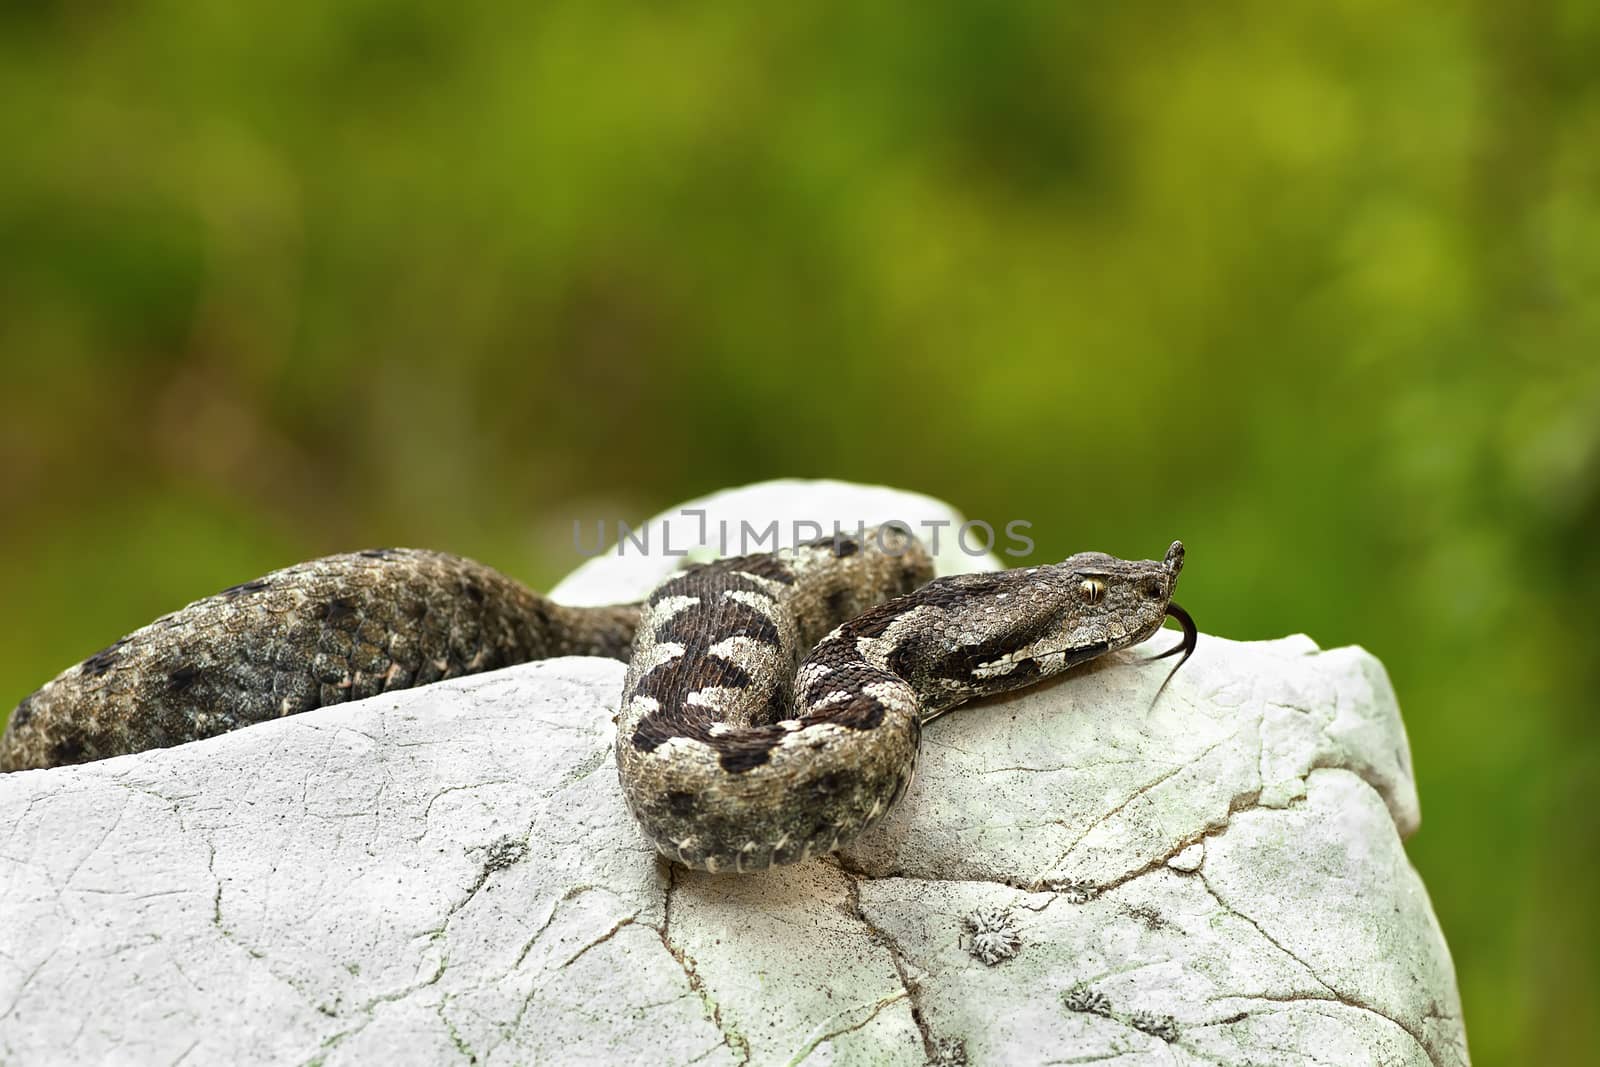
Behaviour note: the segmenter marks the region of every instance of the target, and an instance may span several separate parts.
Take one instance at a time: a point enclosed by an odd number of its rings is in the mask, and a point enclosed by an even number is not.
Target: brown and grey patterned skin
[[[637,605],[581,609],[554,604],[490,567],[449,554],[409,549],[379,549],[319,559],[277,571],[188,605],[129,635],[61,674],[18,704],[0,741],[0,772],[74,764],[183,743],[310,709],[550,656],[595,655],[627,660],[637,619]]]
[[[1033,684],[1095,657],[1146,640],[1170,614],[1185,625],[1184,656],[1194,648],[1194,623],[1170,598],[1184,558],[1176,541],[1162,561],[1127,561],[1088,552],[1054,565],[936,580],[927,551],[903,529],[891,526],[777,552],[718,561],[687,570],[664,583],[644,604],[585,609],[554,604],[482,564],[436,552],[387,549],[330,557],[281,570],[192,604],[110,645],[21,701],[0,741],[0,771],[57,766],[172,745],[321,706],[544,657],[573,654],[629,659],[615,745],[623,796],[648,837],[669,859],[707,871],[747,871],[804,860],[842,845],[883,817],[910,785],[923,723],[964,701]]]
[[[1193,622],[1170,600],[1183,560],[1183,546],[1175,541],[1162,561],[1127,561],[1087,552],[1055,565],[946,578],[857,614],[829,612],[832,591],[866,581],[910,585],[927,569],[919,548],[907,553],[882,531],[876,539],[804,546],[792,554],[725,560],[661,588],[645,606],[618,718],[617,754],[624,793],[638,822],[663,855],[696,869],[744,872],[803,860],[843,845],[886,815],[911,784],[922,724],[966,700],[1032,685],[1101,655],[1145,641],[1172,612],[1185,626],[1184,654],[1193,649]],[[841,613],[846,617],[793,669],[811,630],[821,630]]]

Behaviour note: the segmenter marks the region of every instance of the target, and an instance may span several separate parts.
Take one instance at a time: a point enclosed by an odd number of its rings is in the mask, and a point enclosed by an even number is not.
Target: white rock
[[[1203,863],[1205,854],[1205,845],[1203,840],[1194,843],[1184,848],[1167,861],[1167,866],[1171,869],[1185,873],[1192,873],[1198,870]]]
[[[555,660],[312,713],[195,744],[81,767],[0,776],[0,1062],[786,1063],[1115,1062],[1466,1064],[1467,1056],[1450,956],[1400,839],[1417,828],[1418,808],[1404,733],[1383,668],[1358,648],[1321,652],[1305,637],[1245,645],[1206,636],[1155,706],[1150,701],[1167,667],[1121,653],[1046,688],[957,710],[929,727],[916,783],[892,819],[838,858],[739,878],[676,872],[654,858],[622,807],[609,747],[622,664],[592,659]],[[972,915],[1005,915],[1020,947],[991,966],[974,956]],[[614,558],[592,563],[567,599],[631,597],[648,576],[605,577]],[[830,485],[783,484],[795,511],[857,517]],[[765,519],[770,488],[720,497],[727,514]]]

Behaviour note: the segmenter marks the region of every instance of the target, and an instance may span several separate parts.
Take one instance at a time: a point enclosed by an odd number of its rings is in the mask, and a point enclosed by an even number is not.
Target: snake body
[[[437,552],[392,548],[327,557],[271,573],[166,615],[62,673],[19,704],[0,740],[0,771],[59,766],[176,744],[322,706],[549,656],[598,655],[629,661],[618,717],[616,756],[624,799],[647,837],[669,859],[707,871],[749,871],[799,861],[837,848],[883,818],[910,785],[923,723],[966,700],[1027,686],[1155,634],[1169,613],[1185,624],[1184,654],[1194,647],[1193,623],[1170,598],[1184,558],[1176,541],[1161,561],[1130,561],[1084,552],[1055,565],[934,579],[927,550],[899,527],[878,527],[855,538],[836,536],[787,550],[720,560],[683,571],[659,587],[644,604],[589,608],[558,605],[482,564]]]

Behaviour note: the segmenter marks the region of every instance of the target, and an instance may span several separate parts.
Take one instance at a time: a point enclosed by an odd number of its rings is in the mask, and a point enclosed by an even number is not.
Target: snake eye
[[[1103,580],[1096,578],[1086,578],[1079,585],[1080,592],[1088,603],[1093,604],[1098,603],[1106,591],[1106,586]]]

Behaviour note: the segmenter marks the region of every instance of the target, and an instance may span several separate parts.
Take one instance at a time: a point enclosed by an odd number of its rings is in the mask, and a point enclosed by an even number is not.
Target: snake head
[[[1131,561],[1096,552],[1079,553],[1059,563],[998,573],[959,575],[932,583],[910,599],[937,613],[938,618],[922,624],[943,631],[947,641],[926,659],[902,654],[899,663],[922,682],[918,686],[932,715],[973,697],[1008,691],[1030,685],[1110,652],[1135,645],[1151,637],[1176,608],[1170,601],[1183,560],[1183,545],[1175,541],[1163,560]]]
[[[1126,560],[1096,552],[1079,553],[1053,566],[1040,568],[1053,611],[1043,644],[1052,644],[1070,653],[1094,650],[1094,655],[1139,644],[1159,630],[1168,614],[1173,592],[1185,558],[1182,542],[1173,541],[1163,560]]]
[[[1083,604],[1067,606],[1063,614],[1063,628],[1086,658],[1143,642],[1161,628],[1167,616],[1176,619],[1183,628],[1183,639],[1178,644],[1153,658],[1160,659],[1182,652],[1182,656],[1157,691],[1156,699],[1197,646],[1197,629],[1191,616],[1171,598],[1186,555],[1181,541],[1173,541],[1162,561],[1125,561],[1093,552],[1073,556],[1059,565],[1069,571],[1069,580],[1075,580]]]

